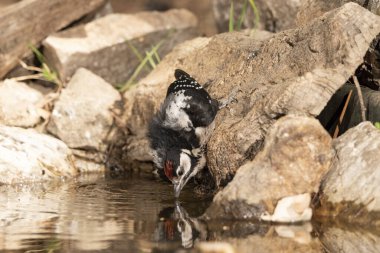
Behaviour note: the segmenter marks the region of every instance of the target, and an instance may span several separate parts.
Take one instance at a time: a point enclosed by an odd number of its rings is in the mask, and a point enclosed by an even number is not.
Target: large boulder
[[[38,133],[34,130],[30,129],[24,129],[16,127],[8,127],[0,124],[0,184],[9,184],[33,181],[39,181],[51,179],[57,179],[63,177],[74,177],[77,173],[72,152],[63,142],[50,136]]]
[[[380,146],[380,130],[375,128],[370,122],[364,122],[347,131],[345,134],[334,140],[333,144],[336,152],[336,156],[333,162],[331,169],[324,179],[320,191],[320,209],[318,212],[321,216],[326,214],[336,216],[341,219],[353,222],[365,222],[374,225],[374,220],[380,219],[380,186],[379,182],[380,178],[380,158],[379,154]],[[367,215],[357,215],[360,213]],[[380,223],[376,222],[377,226]]]
[[[129,154],[139,154],[137,158],[129,155],[128,159],[150,159],[145,135],[148,122],[163,100],[168,86],[174,80],[173,73],[175,68],[181,68],[189,73],[208,90],[212,97],[221,101],[232,101],[228,106],[218,112],[216,119],[216,128],[208,144],[208,166],[218,186],[227,183],[241,165],[255,156],[261,149],[267,130],[279,118],[287,114],[302,113],[317,117],[336,90],[346,82],[360,64],[371,42],[380,32],[380,18],[367,10],[354,3],[348,3],[342,7],[334,10],[300,28],[269,35],[259,31],[252,33],[229,33],[218,35],[210,39],[196,39],[179,46],[162,61],[153,72],[140,82],[136,87],[125,93],[126,105],[124,117],[128,131],[126,152],[130,146],[136,149]]]
[[[109,133],[114,121],[112,109],[117,101],[121,100],[120,94],[113,87],[100,77],[83,68],[79,68],[68,84],[67,88],[63,89],[59,98],[56,102],[53,109],[50,121],[47,127],[48,131],[62,140],[71,148],[75,149],[97,151],[104,151],[107,145],[106,141]]]
[[[41,120],[41,116],[45,114],[44,110],[42,109],[43,103],[43,95],[38,91],[30,87],[24,83],[15,81],[10,79],[6,79],[6,80],[0,83],[0,124],[11,126],[26,127],[33,127],[38,124]]]
[[[310,198],[312,193],[317,192],[321,178],[328,171],[334,154],[332,149],[331,138],[316,119],[298,116],[285,116],[277,121],[272,127],[267,136],[263,150],[256,156],[254,160],[243,165],[237,172],[233,180],[221,191],[215,197],[212,204],[206,212],[205,217],[213,219],[227,217],[239,219],[258,219],[282,222],[293,222],[311,219]]]
[[[145,12],[134,14],[111,14],[84,25],[75,27],[50,36],[43,43],[45,48],[44,53],[48,61],[53,68],[58,71],[61,78],[65,80],[69,79],[80,66],[88,69],[100,76],[113,85],[120,84],[127,81],[132,74],[139,63],[139,59],[131,48],[130,44],[143,54],[161,41],[162,43],[158,51],[161,57],[168,53],[174,45],[185,40],[192,38],[196,35],[195,29],[197,24],[197,20],[195,16],[187,10],[181,9],[177,10],[171,10],[162,13],[156,12]]]

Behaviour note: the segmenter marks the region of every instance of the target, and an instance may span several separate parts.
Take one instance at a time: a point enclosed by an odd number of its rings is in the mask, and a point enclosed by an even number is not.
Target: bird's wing
[[[187,106],[184,110],[188,116],[194,128],[201,127],[205,127],[211,124],[214,120],[218,109],[218,105],[216,100],[211,99],[207,92],[202,88],[201,90],[197,90],[189,89],[184,92],[185,97],[192,97],[187,102]]]
[[[167,106],[170,110],[167,111],[167,117],[172,119],[173,123],[177,121],[177,128],[178,130],[178,125],[187,130],[193,129],[200,126],[203,127],[208,126],[215,118],[218,108],[218,102],[212,99],[204,88],[193,78],[183,70],[177,69],[175,73],[176,80],[169,87],[167,93]],[[182,112],[186,112],[185,116]],[[180,110],[173,110],[178,109]]]

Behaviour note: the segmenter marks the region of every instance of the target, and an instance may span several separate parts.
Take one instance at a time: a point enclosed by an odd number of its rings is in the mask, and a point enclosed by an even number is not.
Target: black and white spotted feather
[[[210,97],[206,90],[193,78],[188,74],[182,70],[177,69],[175,72],[176,81],[173,82],[169,87],[167,92],[167,96],[174,96],[175,100],[180,102],[182,98],[183,99],[185,107],[181,108],[186,112],[190,119],[193,128],[200,127],[205,127],[211,124],[215,117],[218,109],[218,102]]]

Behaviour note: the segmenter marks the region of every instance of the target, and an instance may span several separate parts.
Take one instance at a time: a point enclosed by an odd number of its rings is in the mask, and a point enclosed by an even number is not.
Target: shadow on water
[[[347,229],[340,226],[308,223],[296,226],[274,225],[243,221],[205,221],[199,218],[208,206],[211,200],[202,198],[185,189],[178,203],[174,201],[172,186],[145,174],[129,174],[125,178],[113,179],[106,179],[102,177],[83,177],[75,181],[27,185],[7,186],[0,186],[0,251],[5,252],[156,252],[192,252],[195,248],[208,245],[203,242],[212,242],[219,241],[226,242],[238,252],[364,252],[380,252],[380,238],[379,233],[362,229]]]

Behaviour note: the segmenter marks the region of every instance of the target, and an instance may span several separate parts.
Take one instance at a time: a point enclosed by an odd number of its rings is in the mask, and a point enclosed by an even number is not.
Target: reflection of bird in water
[[[183,247],[185,248],[189,248],[193,247],[195,241],[203,241],[207,240],[207,235],[208,235],[206,223],[196,218],[190,217],[186,210],[181,206],[179,202],[175,202],[175,207],[171,207],[163,209],[160,213],[160,220],[157,226],[155,233],[155,241],[175,241],[180,240]]]
[[[196,218],[191,218],[188,214],[186,210],[182,207],[178,201],[176,201],[175,205],[175,215],[178,216],[177,228],[181,235],[182,246],[185,248],[189,248],[193,247],[194,242],[199,241],[199,240],[203,241],[207,240],[207,225]]]

